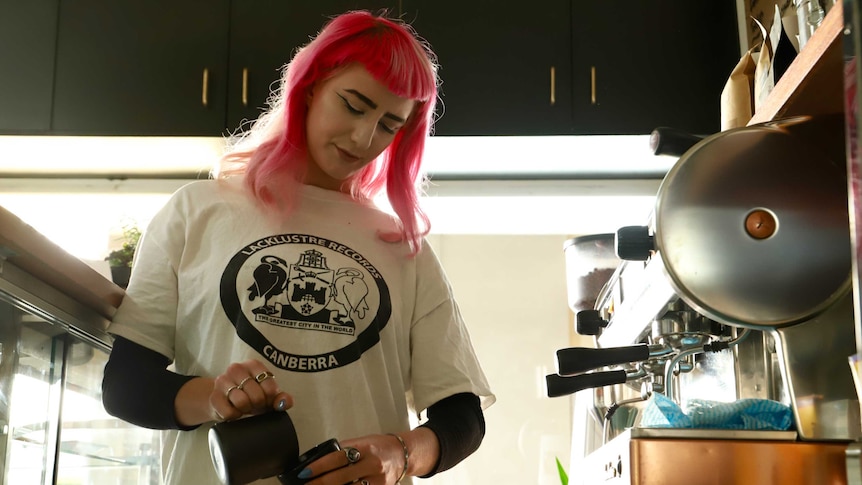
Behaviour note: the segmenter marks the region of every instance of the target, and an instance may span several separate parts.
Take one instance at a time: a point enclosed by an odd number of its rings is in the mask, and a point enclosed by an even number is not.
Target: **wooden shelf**
[[[753,124],[796,115],[815,115],[843,113],[843,33],[844,27],[842,5],[839,1],[832,7],[820,26],[811,37],[748,124]]]

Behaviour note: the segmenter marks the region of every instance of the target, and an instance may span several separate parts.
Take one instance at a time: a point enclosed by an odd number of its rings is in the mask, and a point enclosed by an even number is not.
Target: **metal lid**
[[[657,197],[655,224],[655,240],[673,287],[687,303],[714,320],[732,325],[779,326],[795,323],[819,313],[849,289],[851,257],[844,163],[834,162],[799,136],[794,136],[780,126],[757,125],[723,132],[709,138],[683,156],[664,178]]]

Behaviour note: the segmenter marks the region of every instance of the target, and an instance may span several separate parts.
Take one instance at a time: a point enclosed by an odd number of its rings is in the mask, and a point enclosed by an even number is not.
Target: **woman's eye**
[[[389,134],[395,134],[396,130],[398,129],[390,127],[384,123],[379,123],[380,128],[384,131]]]
[[[351,113],[356,114],[361,114],[364,113],[360,110],[355,108],[347,102],[345,102],[345,104],[347,108]]]
[[[339,95],[348,111],[354,114],[361,114],[364,113],[360,110],[353,107],[347,99],[342,96]]]

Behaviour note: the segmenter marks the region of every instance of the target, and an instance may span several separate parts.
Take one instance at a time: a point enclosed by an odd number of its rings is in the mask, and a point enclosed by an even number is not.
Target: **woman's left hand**
[[[390,435],[369,435],[363,437],[347,440],[340,442],[342,450],[328,454],[310,464],[304,478],[313,477],[306,485],[342,485],[355,483],[362,485],[394,485],[405,466],[403,449],[398,439]],[[351,454],[350,448],[358,450],[358,457],[351,462],[349,458]]]

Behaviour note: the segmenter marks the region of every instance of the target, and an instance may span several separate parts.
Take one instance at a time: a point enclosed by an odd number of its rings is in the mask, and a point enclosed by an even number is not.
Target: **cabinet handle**
[[[248,106],[248,68],[243,68],[242,73],[242,95],[241,97],[243,106],[246,107]]]
[[[206,108],[208,105],[208,83],[209,73],[208,68],[204,68],[202,76],[202,105]]]
[[[555,66],[550,66],[550,104],[551,106],[555,105]]]
[[[595,66],[591,66],[591,102],[592,106],[597,104],[596,93],[596,70]]]

